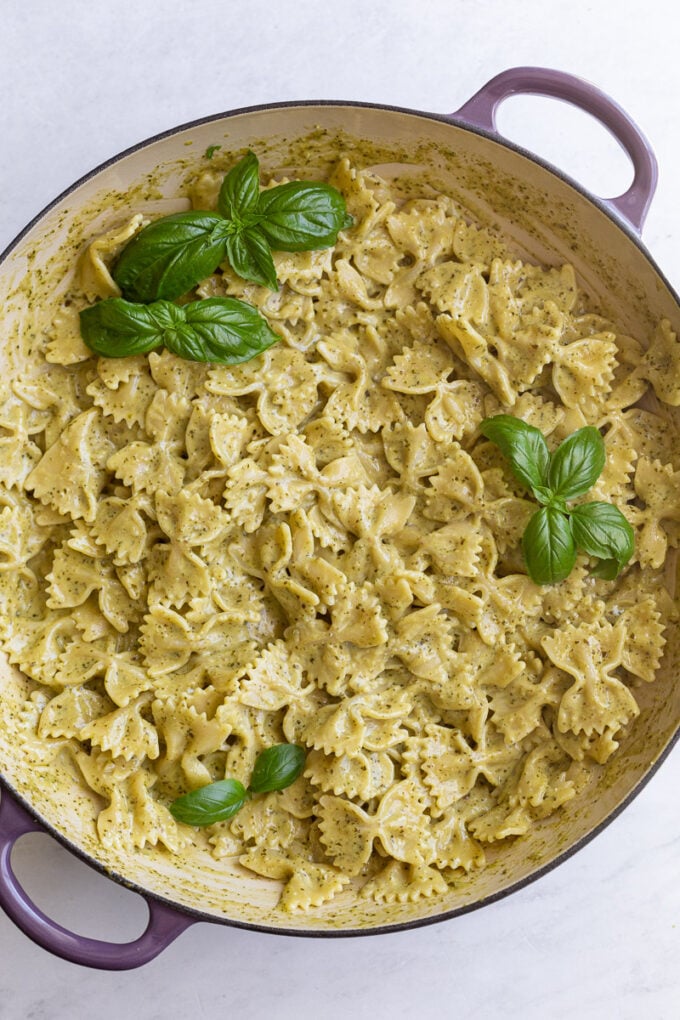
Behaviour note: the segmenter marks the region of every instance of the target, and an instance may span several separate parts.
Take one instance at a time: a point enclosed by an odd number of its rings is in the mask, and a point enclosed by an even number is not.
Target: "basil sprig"
[[[199,211],[180,213],[158,219],[144,228],[125,246],[111,272],[124,297],[101,301],[80,313],[80,333],[88,348],[105,357],[123,357],[148,352],[162,345],[185,359],[237,365],[258,355],[280,339],[255,307],[232,298],[212,298],[179,306],[171,304],[216,270],[225,258],[240,277],[278,291],[278,282],[271,250],[295,251],[321,249],[334,245],[339,231],[353,225],[341,193],[331,186],[320,182],[291,182],[260,192],[258,159],[251,150],[224,178],[218,195],[218,212]],[[220,145],[208,147],[205,158],[211,158]]]
[[[578,549],[597,559],[591,573],[612,581],[619,573],[634,553],[634,531],[618,507],[603,501],[594,501],[569,508],[566,502],[585,494],[595,484],[605,466],[606,454],[604,442],[598,430],[592,426],[581,428],[564,440],[552,455],[549,451],[544,436],[537,428],[511,415],[498,415],[482,421],[479,431],[497,445],[508,460],[515,477],[530,490],[541,506],[530,519],[522,538],[522,549],[529,576],[539,585],[553,584],[565,579],[573,569]]]
[[[224,177],[218,197],[218,212],[186,212],[160,218],[142,229],[124,248],[113,269],[112,275],[126,299],[142,302],[177,299],[213,272],[226,258],[236,273],[244,279],[275,290],[279,288],[271,251],[302,251],[328,248],[336,242],[338,232],[351,226],[354,220],[347,213],[344,197],[338,190],[326,183],[299,181],[284,184],[259,192],[259,162],[251,151]]]
[[[270,347],[280,339],[257,309],[251,305],[234,298],[210,298],[179,306],[169,301],[159,300],[147,305],[129,302],[121,298],[105,299],[80,312],[80,329],[83,340],[91,350],[105,357],[123,357],[146,353],[160,346],[164,346],[180,357],[188,360],[226,364],[237,364],[251,359]]]
[[[238,812],[252,795],[285,789],[293,783],[302,772],[305,764],[305,751],[301,746],[292,744],[281,744],[272,746],[260,753],[255,762],[250,784],[247,790],[239,780],[230,779],[220,780],[206,785],[177,798],[171,804],[169,809],[175,819],[186,824],[199,827],[213,824],[230,818]]]

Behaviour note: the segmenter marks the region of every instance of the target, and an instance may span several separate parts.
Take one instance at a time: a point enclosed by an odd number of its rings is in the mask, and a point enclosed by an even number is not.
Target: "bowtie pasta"
[[[96,359],[80,340],[77,312],[93,299],[119,293],[109,271],[114,254],[145,224],[141,214],[97,237],[84,255],[73,290],[55,316],[40,358],[5,392],[0,415],[0,607],[3,645],[11,661],[36,683],[24,724],[44,756],[69,755],[102,803],[96,826],[102,843],[131,849],[160,844],[176,855],[192,841],[218,859],[232,857],[256,874],[284,882],[280,908],[290,911],[323,904],[348,885],[383,903],[441,894],[461,873],[484,867],[487,845],[521,835],[579,793],[586,776],[611,757],[639,713],[635,687],[654,680],[675,606],[663,580],[666,554],[680,539],[680,465],[663,403],[680,404],[680,345],[665,321],[651,338],[633,339],[585,305],[570,265],[547,268],[520,261],[488,230],[475,227],[448,196],[406,198],[384,181],[341,160],[332,176],[356,222],[330,250],[274,255],[281,288],[276,294],[238,279],[226,265],[199,285],[195,297],[236,296],[259,306],[282,340],[250,363],[232,367],[186,363],[167,351],[117,360]],[[482,418],[507,411],[542,429],[552,449],[577,428],[593,423],[605,437],[607,464],[589,498],[616,502],[636,530],[636,556],[614,583],[592,578],[583,555],[565,582],[540,589],[526,575],[518,544],[533,507],[499,453],[477,430]],[[226,775],[247,784],[258,752],[284,740],[307,748],[306,770],[291,788],[251,800],[236,817],[198,832],[175,821],[167,807],[176,796]],[[196,208],[214,208],[220,177],[210,171],[190,194]]]

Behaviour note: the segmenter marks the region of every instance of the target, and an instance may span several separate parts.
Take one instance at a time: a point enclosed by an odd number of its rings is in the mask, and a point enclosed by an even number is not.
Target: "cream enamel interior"
[[[680,328],[680,314],[674,296],[634,242],[610,218],[563,181],[527,157],[472,132],[416,114],[350,106],[305,106],[248,112],[194,126],[139,148],[83,182],[39,220],[0,266],[0,299],[3,311],[2,371],[14,372],[13,352],[48,324],[49,312],[33,303],[34,293],[60,287],[65,267],[95,230],[126,208],[147,208],[149,202],[175,198],[185,177],[202,165],[206,146],[220,144],[227,153],[253,147],[265,168],[309,165],[324,168],[346,152],[358,166],[394,164],[427,169],[432,181],[460,199],[480,220],[502,231],[527,256],[550,266],[569,260],[576,268],[580,286],[603,311],[642,338],[661,317],[669,318],[675,329]],[[260,878],[239,867],[195,851],[192,856],[173,857],[165,851],[144,849],[131,858],[103,848],[94,829],[95,805],[72,768],[41,765],[36,749],[22,744],[14,724],[30,683],[4,663],[0,668],[0,772],[46,822],[111,872],[157,895],[223,920],[305,931],[359,929],[415,921],[471,905],[530,877],[603,823],[635,789],[672,739],[680,719],[680,687],[674,683],[679,635],[670,634],[658,681],[637,691],[642,711],[627,741],[587,792],[523,837],[490,854],[490,866],[459,881],[446,895],[408,904],[383,905],[355,898],[351,885],[325,906],[294,916],[277,911],[278,883]]]

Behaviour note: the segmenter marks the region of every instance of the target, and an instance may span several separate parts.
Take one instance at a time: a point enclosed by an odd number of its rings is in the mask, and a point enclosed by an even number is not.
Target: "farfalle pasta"
[[[319,907],[349,887],[379,903],[404,903],[441,895],[462,874],[484,867],[488,846],[519,837],[577,795],[584,777],[615,754],[639,715],[636,686],[653,682],[676,609],[663,567],[680,540],[680,465],[664,404],[680,405],[680,344],[667,321],[650,337],[631,337],[588,306],[570,265],[543,267],[524,261],[444,194],[413,196],[342,159],[331,176],[355,221],[330,250],[275,254],[279,292],[241,281],[226,264],[198,285],[194,297],[237,296],[259,307],[281,341],[252,361],[237,366],[193,364],[164,351],[121,359],[96,359],[79,338],[78,311],[88,303],[120,293],[109,271],[122,246],[148,222],[140,213],[111,224],[88,245],[36,357],[2,394],[0,417],[0,629],[6,654],[35,684],[20,716],[28,755],[42,765],[68,755],[101,804],[96,826],[101,843],[130,851],[156,845],[178,855],[189,845],[283,885],[282,912]],[[604,434],[607,464],[589,498],[616,502],[636,532],[636,555],[615,582],[592,577],[584,554],[566,581],[538,588],[526,574],[518,543],[534,507],[479,424],[498,413],[512,413],[543,431],[552,450],[575,429],[592,424]],[[258,753],[284,740],[306,747],[305,771],[290,788],[249,801],[239,814],[200,833],[174,819],[167,806],[179,795],[226,776],[247,783]],[[188,189],[194,208],[214,208],[220,181],[211,170]]]

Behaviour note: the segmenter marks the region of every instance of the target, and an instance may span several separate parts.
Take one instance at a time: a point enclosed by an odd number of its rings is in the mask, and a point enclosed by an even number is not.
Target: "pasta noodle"
[[[97,824],[101,843],[130,849],[161,845],[175,855],[198,836],[167,810],[175,796],[226,776],[247,784],[258,752],[276,742],[296,742],[308,749],[304,774],[289,789],[252,800],[233,819],[207,827],[207,847],[216,860],[236,857],[250,872],[285,883],[280,910],[303,910],[324,903],[352,882],[377,903],[406,902],[441,894],[457,874],[484,867],[486,845],[521,835],[577,795],[582,770],[594,770],[614,753],[639,714],[635,685],[653,682],[675,606],[664,585],[663,563],[680,538],[680,467],[662,404],[680,405],[680,344],[665,321],[645,344],[588,308],[570,265],[546,268],[521,261],[492,232],[476,227],[448,196],[405,198],[377,177],[342,160],[332,176],[356,222],[329,251],[275,254],[279,293],[240,280],[226,264],[198,286],[197,297],[234,295],[258,306],[282,339],[253,361],[237,366],[190,364],[166,351],[116,360],[98,359],[81,343],[76,312],[95,298],[116,295],[110,261],[145,222],[139,214],[91,241],[68,299],[56,312],[41,353],[0,399],[0,629],[8,658],[35,682],[22,722],[37,759],[69,754],[102,805]],[[482,419],[505,410],[542,429],[552,449],[576,428],[592,423],[604,434],[607,464],[589,498],[616,502],[636,530],[636,556],[614,583],[590,576],[585,555],[561,584],[540,589],[528,578],[517,547],[533,507],[498,452],[477,430]],[[191,190],[196,208],[214,207],[218,181],[210,171]]]

